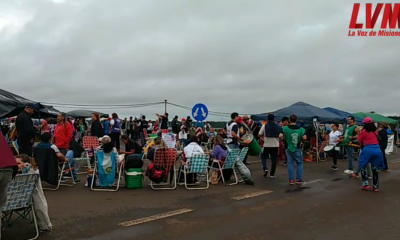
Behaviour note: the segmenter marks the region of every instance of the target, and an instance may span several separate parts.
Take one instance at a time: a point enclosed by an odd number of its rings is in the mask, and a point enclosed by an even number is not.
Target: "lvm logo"
[[[400,36],[400,3],[385,3],[378,3],[373,11],[372,3],[365,4],[365,27],[363,23],[359,23],[358,17],[360,9],[360,3],[355,3],[354,5],[349,27],[349,31],[348,36]],[[380,26],[380,30],[376,31],[375,32],[374,28],[382,11],[384,8]]]

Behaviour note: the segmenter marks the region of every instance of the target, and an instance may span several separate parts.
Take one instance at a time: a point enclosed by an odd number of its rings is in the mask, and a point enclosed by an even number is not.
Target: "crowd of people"
[[[19,156],[15,159],[4,136],[0,137],[2,160],[0,164],[0,189],[1,193],[0,208],[4,203],[4,199],[7,183],[16,173],[26,172],[31,166],[26,164],[31,155],[36,136],[40,134],[40,141],[36,147],[53,149],[60,161],[68,161],[72,169],[69,173],[76,184],[80,182],[74,169],[74,158],[79,157],[83,150],[80,143],[84,136],[97,136],[101,142],[99,149],[125,155],[125,160],[129,155],[141,160],[145,151],[148,159],[153,162],[155,149],[167,147],[161,137],[161,133],[169,133],[169,113],[155,114],[156,121],[147,120],[144,115],[139,119],[120,119],[117,113],[113,113],[112,117],[102,120],[97,112],[92,114],[92,119],[88,122],[84,119],[71,119],[64,113],[59,113],[56,119],[43,120],[40,124],[34,124],[30,116],[35,112],[34,106],[29,105],[14,119],[10,121],[8,135],[16,140]],[[303,148],[312,135],[313,131],[299,124],[297,116],[293,115],[277,120],[273,114],[269,114],[266,124],[255,121],[248,116],[240,116],[236,112],[231,114],[231,120],[222,128],[217,131],[207,122],[203,123],[193,121],[189,116],[180,120],[175,116],[171,122],[171,132],[177,136],[177,147],[183,149],[183,156],[182,165],[187,164],[194,155],[204,153],[203,146],[209,147],[211,159],[217,160],[223,163],[231,150],[249,147],[243,137],[251,133],[262,147],[260,157],[264,177],[276,178],[276,170],[280,148],[284,149],[283,154],[287,167],[289,184],[303,184]],[[372,189],[368,180],[372,179],[372,188],[374,192],[379,192],[379,170],[388,171],[388,165],[385,152],[388,140],[388,125],[384,122],[380,124],[379,132],[377,127],[369,117],[365,118],[362,126],[357,126],[354,117],[348,116],[347,125],[342,133],[339,129],[339,125],[335,123],[321,140],[324,141],[324,146],[332,146],[327,153],[333,160],[332,170],[338,170],[338,161],[342,147],[347,156],[348,166],[344,172],[357,179],[361,173],[362,189],[367,190]],[[247,185],[255,185],[247,165],[247,154],[244,160],[236,162],[235,167]],[[148,142],[147,133],[158,135],[154,140],[154,144],[144,151]],[[354,151],[356,147],[361,149],[358,159],[358,169],[354,167]],[[122,152],[120,145],[121,140],[125,147]],[[271,159],[271,166],[268,168],[268,159]],[[121,166],[122,159],[117,163]],[[294,169],[297,164],[296,175]],[[229,179],[230,175],[223,178]]]

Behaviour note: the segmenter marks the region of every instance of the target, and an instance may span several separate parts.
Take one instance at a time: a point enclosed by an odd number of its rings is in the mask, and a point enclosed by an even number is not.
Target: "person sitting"
[[[118,166],[122,163],[123,159],[119,159],[118,156],[118,152],[115,146],[115,144],[112,140],[110,136],[106,135],[101,138],[100,137],[101,144],[98,149],[104,153],[104,157],[102,160],[99,156],[98,161],[99,168],[98,166],[99,174],[99,181],[100,187],[104,187],[111,186],[114,184],[114,177],[117,178],[118,176]],[[110,173],[114,172],[113,171],[114,168],[115,176],[111,177]]]
[[[52,148],[55,152],[59,160],[59,161],[63,162],[64,161],[69,162],[69,163],[71,167],[70,171],[75,182],[77,183],[81,182],[77,176],[75,168],[74,153],[72,150],[68,150],[65,156],[56,146],[57,145],[51,144],[51,134],[48,132],[46,132],[41,135],[41,141],[37,146],[37,147],[42,148]],[[65,179],[62,180],[65,181]]]
[[[212,150],[211,157],[214,159],[220,161],[225,161],[226,157],[228,153],[228,149],[225,145],[222,136],[219,135],[214,138],[213,146],[214,144],[213,152]]]
[[[154,145],[152,146],[148,149],[147,157],[148,161],[149,159],[152,163],[154,160],[155,151],[159,148],[168,148],[165,142],[166,141],[163,141],[161,137],[158,137],[154,139]]]
[[[52,231],[52,224],[48,212],[48,206],[47,201],[42,188],[41,182],[39,179],[36,189],[33,194],[33,201],[34,205],[35,213],[37,217],[38,224],[40,231]],[[18,174],[39,173],[39,171],[33,159],[28,156],[29,155],[21,154],[16,157],[16,161],[18,166]]]
[[[211,127],[210,132],[207,133],[208,138],[211,140],[213,140],[217,135],[217,133],[216,133],[214,128],[212,128]]]
[[[202,148],[198,143],[198,138],[195,136],[191,136],[190,139],[189,144],[184,148],[183,155],[182,165],[187,165],[188,162],[192,156],[199,154],[204,154],[204,152]]]
[[[135,157],[137,157],[141,159],[143,155],[143,151],[142,146],[141,146],[136,142],[130,139],[129,138],[127,135],[123,135],[122,134],[121,139],[125,146],[125,151],[120,151],[117,153],[121,154],[125,154],[125,159],[130,155],[135,155]]]

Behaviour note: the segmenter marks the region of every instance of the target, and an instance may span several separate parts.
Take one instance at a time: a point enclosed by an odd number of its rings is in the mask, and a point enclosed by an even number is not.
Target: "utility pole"
[[[167,100],[164,100],[165,104],[165,113],[167,113]]]

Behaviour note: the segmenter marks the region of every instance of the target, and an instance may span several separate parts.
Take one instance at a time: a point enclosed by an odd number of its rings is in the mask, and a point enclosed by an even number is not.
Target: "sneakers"
[[[255,185],[254,181],[250,180],[248,180],[244,182],[246,183],[244,184],[249,185],[253,185],[251,186]]]
[[[362,186],[361,190],[367,190],[365,191],[370,190],[370,186],[368,185],[364,185],[366,186]]]
[[[351,178],[358,179],[359,178],[358,174],[353,173],[352,175],[351,173]]]
[[[379,189],[378,188],[374,188],[373,191],[374,192],[379,192]]]
[[[80,183],[82,181],[79,179],[75,179],[75,181],[74,179],[75,183]]]
[[[333,166],[332,165],[331,170],[337,171],[338,169],[338,167],[337,166]]]
[[[354,173],[353,170],[350,170],[348,169],[343,172],[346,174],[353,174]]]
[[[263,176],[265,179],[268,175],[268,170],[265,170],[265,171],[263,175]]]
[[[270,179],[271,178],[273,179],[277,177],[275,176],[270,175]]]
[[[300,184],[299,185],[303,184],[303,181],[301,180],[296,180],[296,184]]]
[[[290,180],[289,183],[289,185],[294,185],[295,184],[294,180]]]

